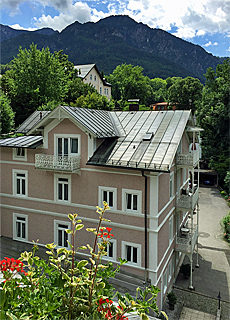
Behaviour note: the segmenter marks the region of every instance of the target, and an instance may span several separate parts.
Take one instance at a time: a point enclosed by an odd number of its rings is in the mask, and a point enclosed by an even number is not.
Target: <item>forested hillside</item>
[[[2,28],[1,32],[1,36],[4,41],[1,44],[2,64],[8,63],[17,55],[19,47],[25,48],[29,48],[31,43],[36,43],[39,50],[45,47],[49,47],[51,52],[63,50],[64,53],[68,55],[70,61],[75,64],[79,64],[96,63],[99,69],[106,74],[112,73],[116,66],[124,63],[141,66],[144,74],[151,78],[159,77],[165,79],[168,77],[179,76],[183,77],[190,76],[199,78],[203,83],[205,80],[204,74],[208,67],[216,68],[217,64],[222,63],[224,59],[212,55],[199,46],[193,44],[176,37],[160,29],[153,29],[141,23],[136,22],[127,16],[112,16],[95,23],[90,22],[82,24],[77,22],[70,25],[61,32],[52,32],[50,29],[41,31],[31,32],[28,31],[23,33]]]

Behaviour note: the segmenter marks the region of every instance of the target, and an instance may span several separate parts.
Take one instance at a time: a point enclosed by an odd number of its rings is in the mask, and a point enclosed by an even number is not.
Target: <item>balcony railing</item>
[[[176,237],[176,245],[175,250],[178,251],[186,253],[190,253],[194,251],[194,248],[197,240],[198,234],[198,226],[193,224],[193,226],[191,225],[186,226],[186,230],[187,228],[189,230],[187,234],[185,234],[181,233],[180,235]]]
[[[199,150],[195,150],[185,154],[178,154],[176,158],[176,163],[178,166],[182,166],[195,167],[196,165],[199,161]]]
[[[35,157],[35,167],[36,169],[40,169],[54,171],[62,171],[75,172],[80,170],[80,156],[57,156],[42,154],[36,154]]]
[[[193,194],[191,193],[184,195],[186,194],[179,195],[176,200],[176,203],[177,209],[186,210],[192,210],[194,209],[196,204],[198,200],[199,194],[199,188],[196,188]]]

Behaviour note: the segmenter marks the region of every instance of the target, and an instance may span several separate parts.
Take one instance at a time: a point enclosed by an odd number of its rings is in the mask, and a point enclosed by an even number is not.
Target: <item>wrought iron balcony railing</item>
[[[186,233],[181,232],[176,238],[176,245],[175,250],[178,251],[186,253],[192,253],[194,250],[198,235],[198,229],[197,225],[193,225],[195,224],[186,226],[186,229],[189,231]]]
[[[182,166],[195,167],[199,161],[199,150],[195,150],[185,154],[178,154],[176,157],[176,163],[178,166]]]
[[[193,210],[195,207],[198,200],[199,194],[199,188],[196,188],[193,194],[192,193],[186,194],[182,194],[177,197],[176,201],[176,205],[177,209],[186,210]]]
[[[80,170],[80,156],[57,156],[42,154],[36,154],[35,157],[35,167],[36,169],[40,169],[54,171],[60,171],[75,172]]]

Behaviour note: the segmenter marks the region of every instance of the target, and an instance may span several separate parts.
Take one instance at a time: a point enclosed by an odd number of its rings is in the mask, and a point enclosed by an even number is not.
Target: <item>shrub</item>
[[[221,220],[221,224],[223,228],[224,232],[224,237],[229,244],[230,244],[230,210],[227,215]]]
[[[32,252],[24,252],[18,260],[6,258],[0,262],[0,270],[5,280],[0,286],[0,293],[1,319],[9,318],[14,320],[25,319],[82,319],[112,319],[121,320],[127,319],[126,314],[134,312],[138,313],[142,319],[148,319],[146,314],[151,309],[158,314],[158,308],[156,304],[156,300],[159,289],[153,286],[149,286],[143,291],[137,287],[136,298],[131,297],[127,292],[123,297],[119,292],[114,294],[114,288],[108,281],[109,277],[114,277],[126,260],[119,259],[120,263],[114,271],[112,263],[102,264],[101,261],[103,256],[107,254],[106,250],[109,239],[113,237],[112,228],[101,226],[102,222],[110,222],[103,218],[105,211],[109,209],[107,203],[104,203],[104,209],[97,207],[97,212],[99,216],[98,228],[88,228],[87,231],[95,235],[93,246],[88,245],[75,248],[74,243],[75,235],[77,231],[81,230],[84,226],[74,213],[68,215],[72,225],[72,229],[67,229],[66,232],[71,235],[72,240],[69,244],[70,250],[66,248],[57,248],[53,243],[45,245],[49,256],[48,262],[35,255],[38,246],[35,242]],[[90,256],[89,260],[75,261],[75,255],[78,250],[89,250]],[[114,298],[118,300],[117,307],[113,302]],[[28,269],[25,273],[24,268]],[[99,237],[101,241],[97,241]]]

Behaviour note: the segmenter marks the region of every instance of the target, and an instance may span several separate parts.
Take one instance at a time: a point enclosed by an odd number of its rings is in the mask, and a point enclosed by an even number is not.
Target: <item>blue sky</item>
[[[94,22],[111,15],[124,14],[128,15],[138,22],[142,22],[152,28],[160,28],[188,41],[201,46],[207,51],[214,55],[226,57],[230,55],[230,0],[99,0],[85,0],[80,1],[72,0],[1,0],[1,23],[12,27],[16,29],[22,29],[33,30],[48,27],[60,31],[70,24],[76,21],[83,23],[90,21]]]

